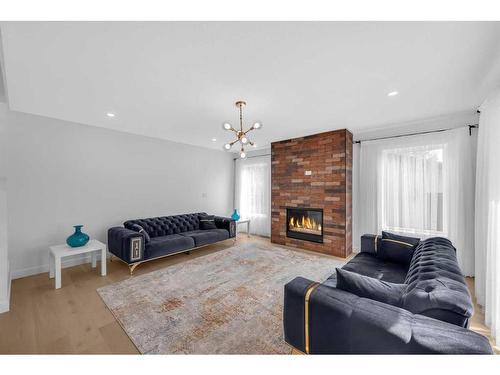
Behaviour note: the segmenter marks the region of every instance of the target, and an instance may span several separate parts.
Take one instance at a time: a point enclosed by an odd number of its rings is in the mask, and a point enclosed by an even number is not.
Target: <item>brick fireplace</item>
[[[341,257],[348,257],[352,251],[352,136],[348,130],[344,129],[272,143],[271,157],[272,161],[272,199],[271,242],[283,245],[310,250]]]

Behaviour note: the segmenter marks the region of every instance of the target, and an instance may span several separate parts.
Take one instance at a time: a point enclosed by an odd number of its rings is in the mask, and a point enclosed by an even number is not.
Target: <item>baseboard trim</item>
[[[4,301],[0,301],[0,314],[3,313],[8,312],[10,309],[10,305],[9,300],[2,300]]]
[[[17,279],[21,278],[49,272],[49,267],[48,263],[43,265],[29,267],[12,271],[11,280]],[[65,268],[79,265],[81,264],[90,263],[91,259],[89,254],[85,254],[81,255],[79,254],[71,258],[63,260],[61,264],[62,268]]]
[[[10,265],[8,261],[7,264],[7,295],[5,300],[0,300],[0,313],[4,313],[9,311],[10,309],[10,305],[11,287],[11,283],[12,277],[11,279]]]

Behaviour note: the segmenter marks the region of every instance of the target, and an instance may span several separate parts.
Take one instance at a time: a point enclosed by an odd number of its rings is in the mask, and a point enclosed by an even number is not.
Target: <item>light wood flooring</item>
[[[62,269],[62,289],[54,290],[54,279],[49,279],[46,273],[14,280],[11,287],[11,308],[9,312],[0,314],[0,354],[29,354],[33,353],[46,354],[66,353],[119,354],[138,354],[137,350],[100,298],[96,291],[99,287],[130,278],[128,267],[120,261],[108,262],[107,276],[102,277],[88,264]],[[206,247],[187,254],[181,254],[142,264],[135,271],[133,277],[214,252],[221,251],[233,245],[231,241]],[[484,324],[484,315],[476,305],[476,312],[472,320],[471,328],[489,337],[489,331]],[[245,235],[240,235],[237,242],[258,241],[264,244],[269,244],[269,240],[254,236],[249,238]],[[467,281],[472,291],[473,278]],[[495,350],[500,353],[500,347]]]

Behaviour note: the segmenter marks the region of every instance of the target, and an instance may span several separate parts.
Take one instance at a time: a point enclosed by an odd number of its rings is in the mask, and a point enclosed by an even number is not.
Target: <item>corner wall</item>
[[[0,313],[8,311],[10,306],[10,278],[7,239],[7,206],[6,183],[6,179],[0,176]]]
[[[10,274],[9,269],[7,217],[7,181],[6,177],[7,173],[7,146],[6,133],[7,129],[6,114],[6,105],[0,102],[0,313],[8,311],[10,306]]]
[[[48,246],[63,243],[72,232],[72,225],[84,224],[83,231],[92,237],[106,243],[108,228],[121,224],[127,219],[204,211],[219,215],[230,215],[233,201],[233,166],[232,155],[223,152],[89,126],[38,116],[9,111],[1,106],[7,123],[7,185],[9,214],[8,219],[9,250],[12,277],[16,278],[48,271]],[[65,265],[73,265],[83,261],[77,258]]]

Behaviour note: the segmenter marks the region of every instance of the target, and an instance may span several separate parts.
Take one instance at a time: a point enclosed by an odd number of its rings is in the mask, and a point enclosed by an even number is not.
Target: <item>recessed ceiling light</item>
[[[396,96],[400,93],[397,91],[394,91],[390,92],[386,95],[390,97]]]
[[[216,142],[218,140],[216,138],[212,138],[212,142]]]
[[[115,117],[115,114],[110,112],[109,113],[108,111],[107,116],[111,118]]]

